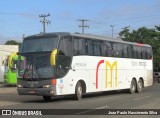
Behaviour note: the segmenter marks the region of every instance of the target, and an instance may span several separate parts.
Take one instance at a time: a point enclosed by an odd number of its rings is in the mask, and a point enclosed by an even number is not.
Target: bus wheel
[[[75,99],[77,100],[81,100],[82,98],[82,86],[80,82],[78,82],[76,86],[75,93]]]
[[[132,79],[129,91],[130,91],[131,94],[135,93],[136,89],[136,83],[135,79]]]
[[[137,92],[140,93],[143,91],[143,83],[141,79],[138,81],[137,88]]]
[[[50,101],[51,100],[51,96],[43,96],[44,101]]]

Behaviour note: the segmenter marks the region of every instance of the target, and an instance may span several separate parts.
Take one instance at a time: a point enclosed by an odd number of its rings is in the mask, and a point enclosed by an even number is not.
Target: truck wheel
[[[137,88],[137,92],[140,93],[143,91],[143,83],[141,79],[138,81]]]
[[[76,86],[75,93],[75,99],[77,100],[81,100],[82,98],[82,86],[80,82],[78,82]]]
[[[130,91],[131,94],[135,93],[136,89],[136,84],[137,86],[135,79],[132,79],[129,91]]]
[[[43,96],[44,101],[50,101],[51,100],[51,96]]]

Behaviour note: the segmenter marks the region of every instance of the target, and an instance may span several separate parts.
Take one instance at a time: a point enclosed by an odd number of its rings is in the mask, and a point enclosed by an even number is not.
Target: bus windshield
[[[54,69],[50,64],[50,53],[48,52],[44,53],[43,51],[43,53],[29,54],[21,54],[23,55],[20,55],[24,57],[24,61],[19,61],[19,74],[18,72],[19,76],[17,77],[21,78],[24,78],[25,80],[29,79],[27,80],[36,80],[43,79],[52,78],[54,75]],[[23,69],[21,65],[23,65],[24,63]]]
[[[45,37],[45,38],[40,37],[36,38],[30,38],[24,39],[21,51],[21,53],[36,52],[40,52],[44,51],[43,52],[47,51],[51,51],[55,48],[56,48],[58,40],[58,36],[54,36],[52,37],[48,37],[50,38]]]

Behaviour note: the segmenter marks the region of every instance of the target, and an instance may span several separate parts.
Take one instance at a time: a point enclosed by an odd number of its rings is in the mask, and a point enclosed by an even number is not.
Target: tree
[[[5,45],[21,45],[21,43],[14,40],[10,40],[6,42]]]
[[[160,31],[160,24],[159,26],[155,26],[157,31]]]
[[[160,71],[160,24],[159,26],[155,26],[155,28],[151,29],[145,28],[147,27],[142,27],[136,30],[130,31],[128,27],[124,28],[123,29],[119,34],[119,35],[124,41],[135,42],[146,44],[148,44],[152,46],[154,59],[154,69],[157,71]],[[158,67],[158,70],[157,69]]]

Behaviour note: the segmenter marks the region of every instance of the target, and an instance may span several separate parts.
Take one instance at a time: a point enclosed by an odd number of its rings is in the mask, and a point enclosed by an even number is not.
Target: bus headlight
[[[17,84],[18,89],[19,88],[23,88],[23,86],[19,84]]]
[[[54,91],[50,91],[50,94],[54,94]]]
[[[43,85],[43,88],[49,88],[51,86],[49,85]]]

